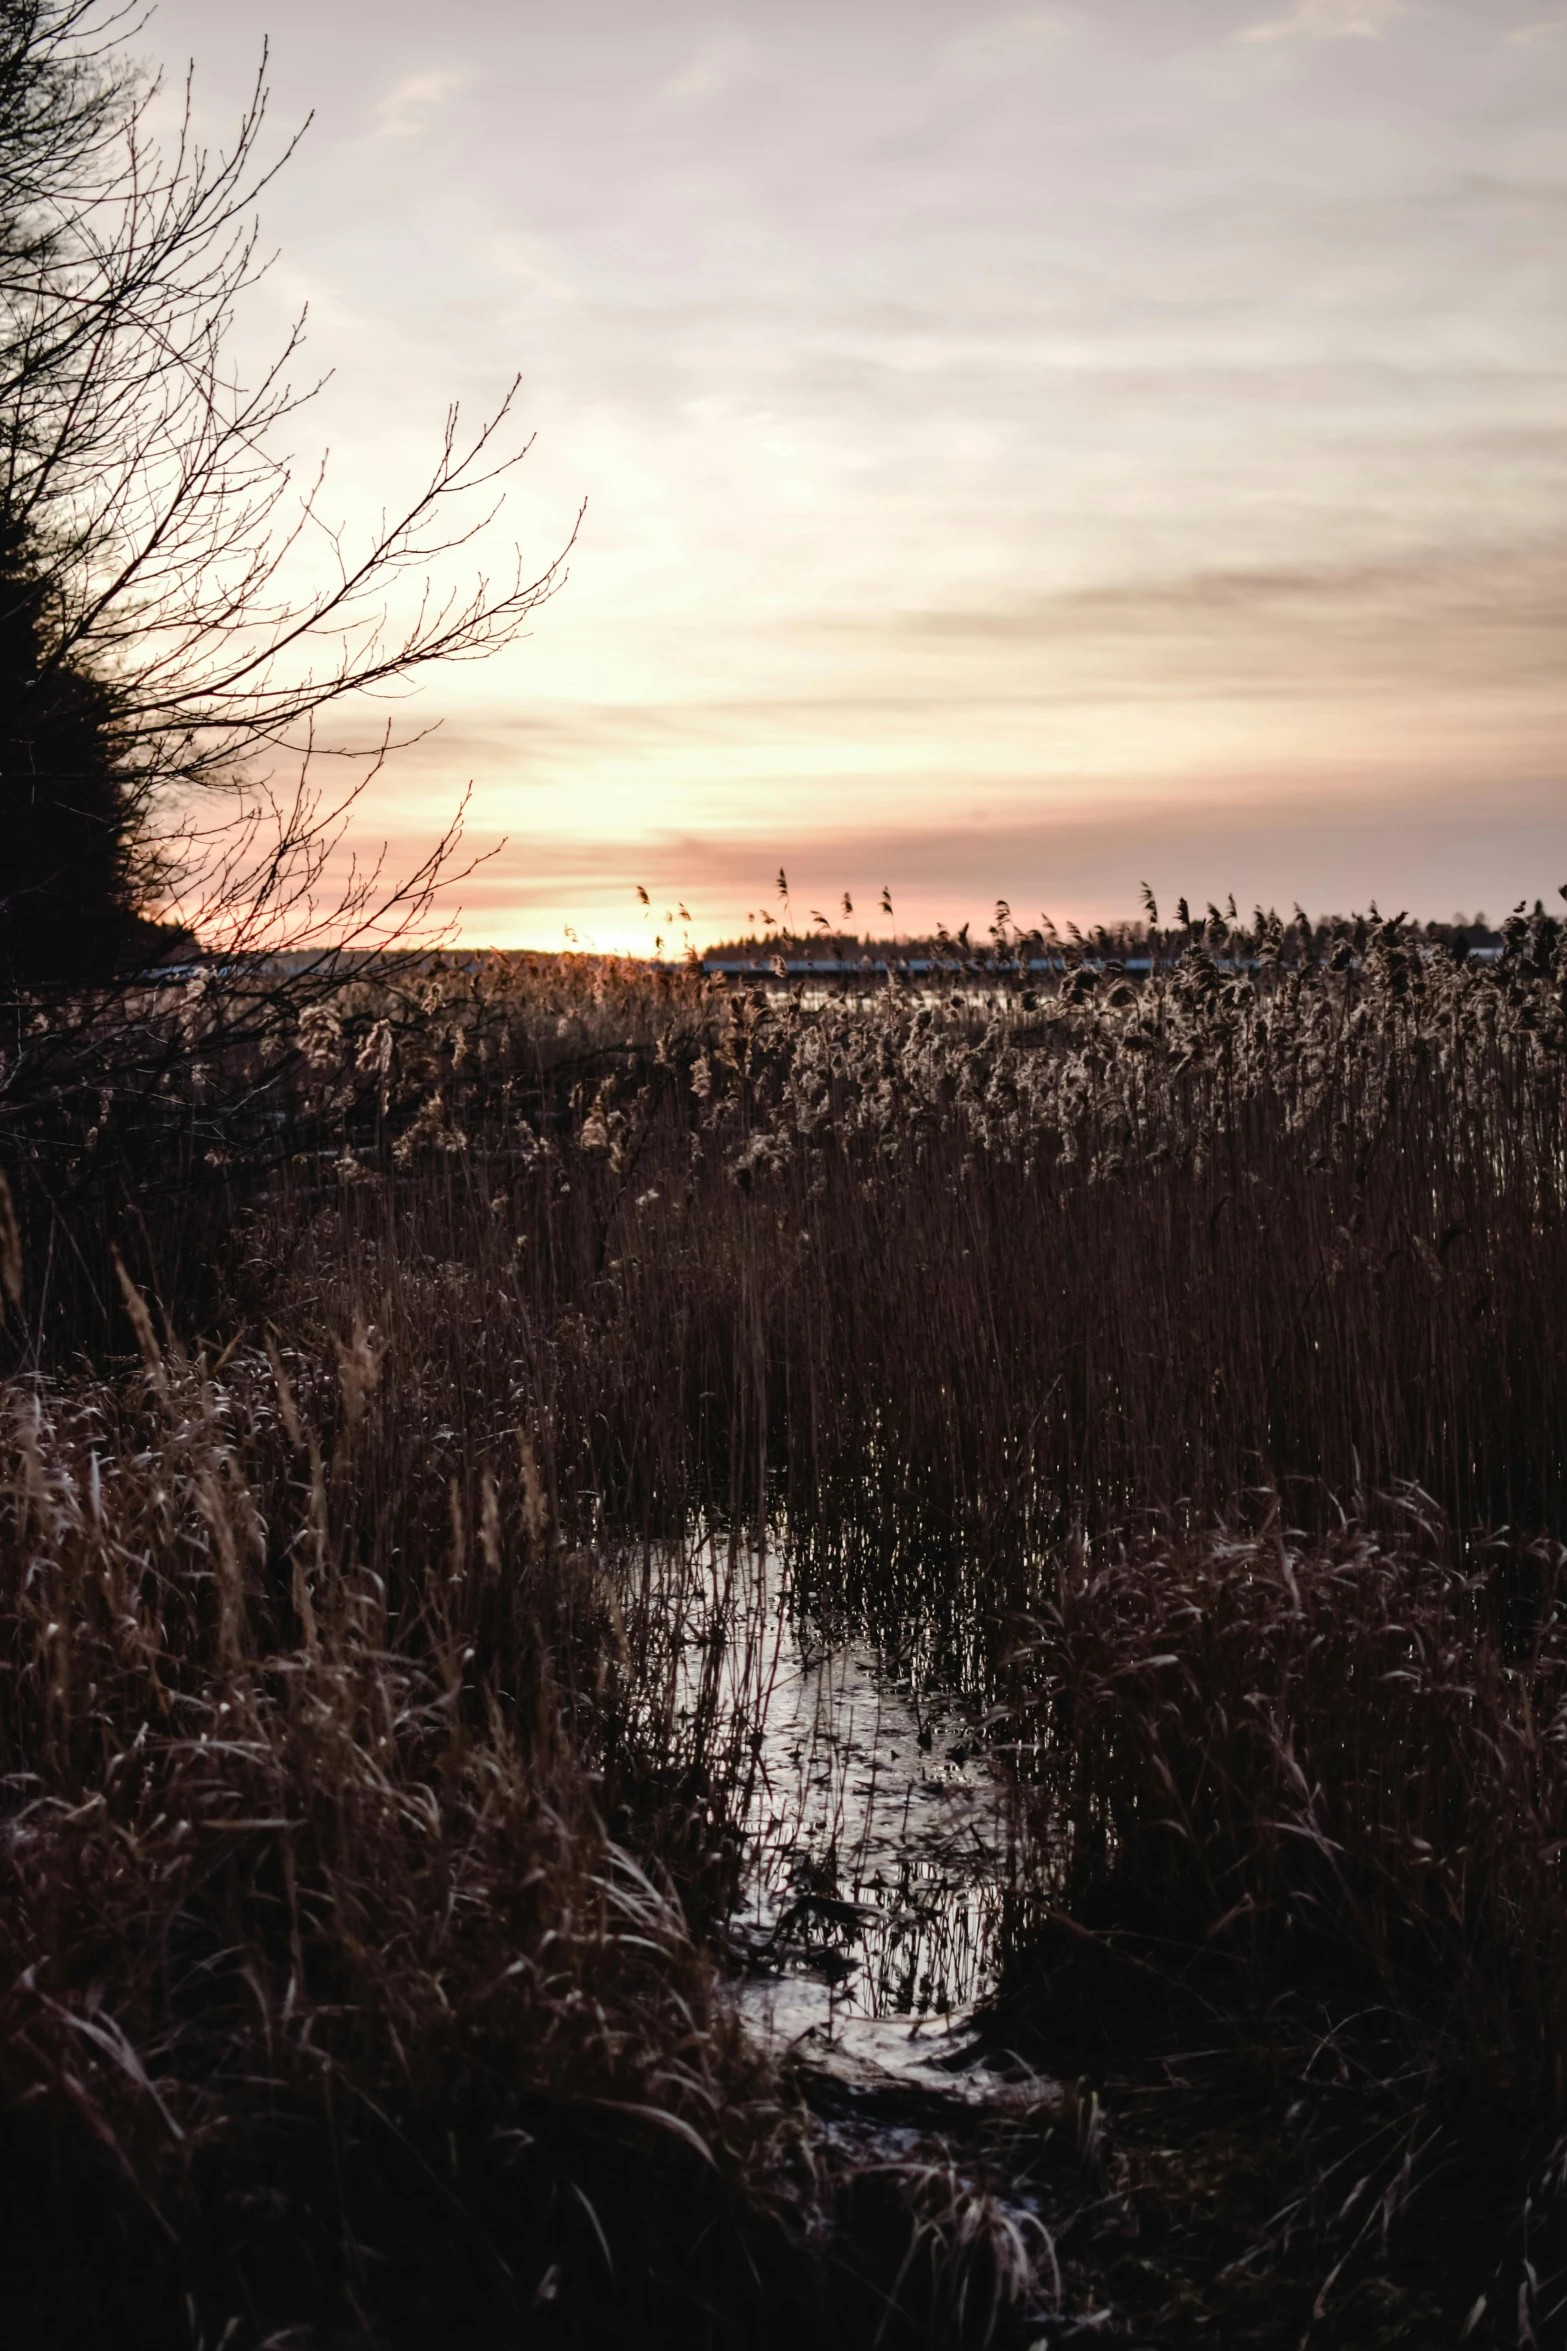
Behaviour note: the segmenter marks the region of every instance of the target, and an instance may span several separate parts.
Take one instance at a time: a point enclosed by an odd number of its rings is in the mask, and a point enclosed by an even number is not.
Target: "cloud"
[[[947,44],[945,54],[952,68],[966,80],[990,80],[1029,69],[1044,52],[1053,46],[1067,29],[1066,19],[1051,10],[1025,9],[981,21]]]
[[[1300,0],[1288,16],[1245,28],[1239,37],[1249,42],[1268,43],[1301,41],[1318,42],[1352,39],[1379,39],[1389,25],[1410,12],[1411,0]]]
[[[1505,37],[1509,45],[1520,47],[1531,46],[1567,34],[1567,12],[1512,28]]]
[[[378,109],[378,130],[381,137],[401,138],[415,135],[426,126],[430,113],[439,108],[468,78],[461,71],[447,69],[430,69],[403,76],[383,98]]]
[[[1028,684],[1040,707],[1111,697],[1124,710],[1137,700],[1211,707],[1268,701],[1309,704],[1322,716],[1330,705],[1433,706],[1503,709],[1512,738],[1548,729],[1559,702],[1560,648],[1567,629],[1567,542],[1551,540],[1527,547],[1425,551],[1375,562],[1204,570],[959,609],[906,610],[882,628],[921,648],[921,673],[952,690],[965,648],[985,667],[979,674],[994,685],[1014,662],[1032,658]]]
[[[681,68],[662,85],[662,95],[682,105],[698,105],[727,94],[739,84],[752,77],[756,69],[756,55],[752,43],[737,35],[720,35],[701,43]]]

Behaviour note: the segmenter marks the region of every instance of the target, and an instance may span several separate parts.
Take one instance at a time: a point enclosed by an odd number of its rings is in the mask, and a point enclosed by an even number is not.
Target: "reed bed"
[[[218,1374],[161,1346],[132,1291],[146,1369],[131,1391],[11,1392],[6,1446],[3,1758],[9,1802],[3,1973],[11,2291],[39,2341],[171,2340],[217,2340],[228,2322],[253,2341],[306,2318],[358,2319],[368,2339],[430,2341],[441,2316],[490,2330],[529,2321],[544,2339],[614,2334],[613,2250],[595,2213],[605,2196],[623,2261],[627,2212],[656,2230],[658,2198],[629,2200],[616,2183],[633,2165],[717,2211],[734,2192],[737,2152],[753,2159],[787,2118],[712,2006],[712,1982],[672,1898],[604,1828],[605,1790],[575,1673],[591,1657],[598,1682],[621,1675],[623,1644],[601,1566],[559,1544],[525,1444],[468,1527],[453,1496],[437,1557],[409,1576],[401,1562],[425,1532],[379,1391],[382,1334],[359,1329],[332,1377],[238,1355]],[[704,2294],[723,2301],[722,2262],[683,2282],[641,2245],[651,2312],[699,2331]]]
[[[1131,2122],[1120,2179],[1087,2232],[1101,2264],[1126,2265],[1128,2215],[1139,2214],[1165,2273],[1122,2280],[1183,2341],[1194,2317],[1231,2339],[1352,2341],[1465,2339],[1557,2340],[1567,2305],[1567,2015],[1567,1901],[1567,1627],[1560,1542],[1505,1537],[1462,1552],[1427,1495],[1409,1488],[1383,1497],[1374,1519],[1318,1537],[1280,1521],[1182,1536],[1150,1524],[1064,1550],[1054,1595],[1017,1644],[1016,1763],[1034,1815],[1038,1872],[1034,1915],[1017,1937],[998,2004],[1008,2031],[1115,2085]],[[1183,2188],[1153,2155],[1175,2132],[1210,2147]],[[1215,2171],[1229,2195],[1192,2226],[1191,2205],[1215,2197]]]
[[[11,2341],[361,2342],[731,2342],[986,2339],[1031,2282],[1005,2215],[969,2177],[944,2197],[926,2165],[883,2165],[879,2196],[813,2138],[797,2094],[748,2048],[693,1922],[715,1914],[733,1858],[690,1709],[677,1721],[664,1629],[681,1618],[683,1561],[665,1556],[652,1583],[611,1551],[564,1544],[528,1432],[511,1431],[510,1463],[483,1472],[471,1521],[457,1479],[431,1480],[392,1369],[399,1333],[360,1324],[325,1366],[274,1346],[213,1367],[163,1342],[127,1281],[143,1367],[119,1387],[11,1389],[0,1509],[9,1573],[0,1618],[0,1763],[9,1805],[0,1948],[0,2151],[8,2193],[0,2285]],[[420,1514],[432,1487],[446,1523]]]
[[[765,2324],[857,2327],[901,2272],[896,2321],[944,2341],[1034,2327],[1055,2290],[985,2187],[927,2164],[890,2191],[898,2222],[833,2170],[792,2089],[745,2050],[706,1946],[734,1891],[750,1725],[691,1696],[680,1563],[697,1545],[779,1544],[813,1621],[868,1628],[903,1674],[964,1692],[1014,1775],[1033,1835],[997,2025],[1120,2101],[1115,2128],[1085,2086],[1069,2162],[1057,2119],[1009,2143],[1018,2179],[1042,2162],[1072,2307],[1138,2339],[1291,2338],[1548,2337],[1567,2047],[1561,1988],[1564,1379],[1567,949],[1541,909],[1511,918],[1494,962],[1405,923],[1198,922],[1146,935],[1146,978],[1069,955],[1043,984],[1007,948],[924,981],[740,987],[587,958],[422,959],[314,976],[303,992],[244,969],[152,989],[132,1006],[18,1009],[0,1106],[15,1214],[0,1237],[10,1316],[4,1608],[8,2131],[41,2242],[66,2243],[92,2179],[127,2247],[118,2272],[259,2340],[329,2309],[343,2339],[429,2340],[414,2281],[467,2277],[477,2330],[521,2324],[544,2340],[622,2340],[624,2277],[655,2276],[668,2340],[756,2340]],[[1494,2153],[1474,2226],[1429,2288],[1397,2269],[1466,2166],[1464,2130]],[[1191,2162],[1163,2158],[1175,2099]]]
[[[677,1521],[698,1508],[774,1506],[889,1567],[914,1544],[1016,1549],[1159,1502],[1222,1512],[1249,1486],[1295,1486],[1291,1516],[1322,1519],[1327,1500],[1415,1477],[1462,1526],[1547,1525],[1561,1508],[1563,1413],[1554,1319],[1563,1288],[1563,974],[1558,925],[1515,917],[1501,959],[1481,968],[1390,924],[1361,925],[1312,963],[1268,931],[1173,941],[1145,984],[1082,967],[1043,992],[983,975],[924,992],[890,986],[818,1000],[605,963],[512,958],[341,987],[224,1060],[224,991],[176,1007],[193,1066],[134,1089],[55,1085],[28,1137],[31,1177],[59,1206],[115,1193],[127,1261],[155,1294],[225,1329],[262,1310],[292,1273],[339,1309],[346,1283],[461,1280],[511,1317],[531,1378],[561,1392],[576,1452],[570,1482]],[[38,1340],[53,1359],[122,1323],[105,1230],[81,1216],[53,1254]],[[35,1260],[55,1235],[44,1210],[29,1244]]]

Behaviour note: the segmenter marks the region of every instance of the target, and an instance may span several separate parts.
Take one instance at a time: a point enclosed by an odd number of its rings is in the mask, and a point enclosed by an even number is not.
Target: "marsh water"
[[[720,1738],[726,1721],[741,1730],[750,1755],[742,1817],[746,1856],[740,1896],[726,1929],[744,2019],[776,2055],[789,2053],[846,2078],[884,2079],[989,2103],[1002,2088],[997,2068],[982,2057],[973,2028],[976,2010],[995,1983],[1004,1907],[1017,1859],[1009,1792],[970,1710],[956,1697],[917,1686],[865,1635],[823,1625],[796,1604],[786,1564],[775,1555],[712,1553],[687,1611],[680,1653],[687,1711],[706,1708]]]

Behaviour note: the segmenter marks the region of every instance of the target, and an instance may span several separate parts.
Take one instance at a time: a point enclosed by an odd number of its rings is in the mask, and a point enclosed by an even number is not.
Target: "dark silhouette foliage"
[[[148,876],[138,849],[138,794],[125,769],[113,690],[85,669],[55,656],[49,644],[44,585],[13,528],[0,539],[0,960],[0,982],[10,989],[107,981],[177,948],[184,934],[144,919],[139,906]]]

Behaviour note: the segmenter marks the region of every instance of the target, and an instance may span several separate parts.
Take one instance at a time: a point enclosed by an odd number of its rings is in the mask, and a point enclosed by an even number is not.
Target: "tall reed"
[[[1492,964],[1400,923],[1193,925],[1155,936],[1146,980],[1067,956],[1045,985],[1006,958],[923,982],[739,988],[592,959],[502,958],[352,969],[302,1003],[244,970],[153,991],[104,1036],[89,1005],[17,1014],[1,1109],[15,1219],[0,1235],[10,1355],[0,1738],[12,1801],[5,1932],[12,2147],[33,2164],[42,2115],[140,2199],[136,2258],[167,2285],[172,2209],[263,2212],[268,2137],[355,2152],[328,2248],[293,2203],[226,2233],[222,2295],[250,2296],[283,2243],[389,2325],[360,2253],[366,2180],[437,2175],[466,2214],[533,2199],[521,2238],[480,2231],[545,2331],[619,2323],[582,2208],[652,2134],[756,2267],[665,2279],[677,2328],[695,2308],[805,2310],[820,2281],[780,2216],[822,2208],[803,2126],[731,2030],[699,1939],[731,1897],[751,1725],[684,1702],[682,1546],[781,1540],[803,1604],[868,1625],[915,1672],[964,1685],[1001,1726],[1034,1814],[1035,1897],[1093,1936],[1141,1937],[1140,1965],[1254,2016],[1309,1981],[1334,2033],[1355,2004],[1394,2022],[1408,2072],[1501,2085],[1549,2141],[1562,2122],[1558,1598],[1567,1395],[1556,1326],[1567,1290],[1567,949],[1541,913],[1512,920]],[[1020,1924],[1017,1980],[1049,1986],[1053,1961]],[[654,2206],[633,2258],[659,2262]]]

